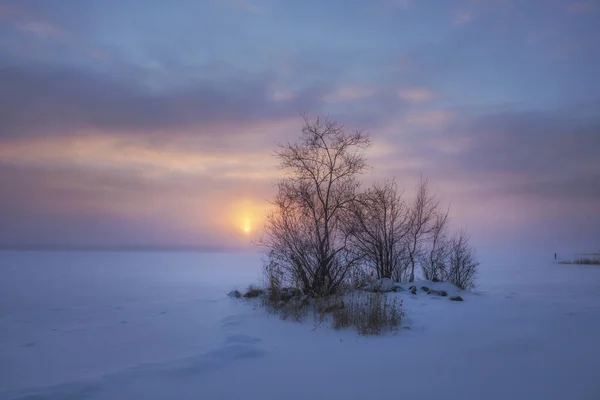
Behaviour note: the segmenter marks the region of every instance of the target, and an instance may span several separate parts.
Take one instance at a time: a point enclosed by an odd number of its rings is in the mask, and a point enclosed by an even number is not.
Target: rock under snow
[[[239,298],[241,297],[241,293],[239,291],[235,290],[234,290],[228,293],[229,298],[230,297],[235,298]]]
[[[372,292],[391,292],[396,290],[396,286],[392,280],[388,278],[384,278],[376,281],[370,284],[367,284],[364,288],[364,290]]]
[[[448,298],[452,301],[464,301],[462,297],[460,296],[455,296]]]
[[[429,289],[428,294],[438,295],[444,297],[448,296],[447,292],[446,291],[438,290],[430,290]]]
[[[387,278],[386,278],[379,280],[379,291],[384,292],[389,292],[393,291],[395,287],[394,283],[391,279]]]

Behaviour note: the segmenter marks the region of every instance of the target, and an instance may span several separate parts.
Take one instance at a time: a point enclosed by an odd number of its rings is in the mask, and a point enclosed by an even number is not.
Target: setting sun
[[[239,235],[248,236],[253,236],[259,234],[264,221],[265,216],[270,212],[270,205],[266,202],[261,202],[250,197],[244,197],[242,198],[238,198],[229,203],[227,213],[229,225],[232,233],[235,232]]]
[[[249,234],[251,230],[251,225],[249,216],[244,219],[243,229],[244,233]]]

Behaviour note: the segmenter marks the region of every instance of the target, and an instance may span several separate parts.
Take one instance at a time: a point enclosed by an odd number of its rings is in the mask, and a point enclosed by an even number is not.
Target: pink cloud
[[[392,0],[392,4],[396,7],[404,9],[408,9],[409,8],[411,4],[411,0]]]
[[[61,27],[46,20],[37,15],[33,12],[23,7],[12,5],[4,5],[0,4],[0,19],[6,21],[14,26],[20,31],[42,37],[57,36],[65,35],[64,31]]]
[[[17,23],[18,29],[23,32],[30,33],[37,36],[44,37],[60,36],[65,35],[65,32],[59,27],[46,22],[33,20],[31,21],[26,21]]]
[[[471,0],[471,3],[477,5],[489,5],[493,4],[497,5],[506,4],[511,2],[515,0]]]
[[[296,98],[298,96],[297,95],[294,91],[290,90],[280,89],[274,89],[271,94],[271,98],[276,101],[290,101]]]
[[[453,18],[453,24],[456,25],[463,25],[470,22],[474,19],[474,15],[471,12],[467,11],[460,11],[456,13],[455,14]]]
[[[250,12],[256,14],[262,14],[266,11],[264,7],[259,6],[250,0],[227,0],[225,3],[230,7]]]
[[[409,88],[398,91],[398,97],[406,101],[413,103],[425,103],[437,98],[437,94],[430,90],[426,88],[415,87],[413,88]]]
[[[453,120],[454,114],[447,110],[441,110],[435,110],[420,112],[409,113],[407,117],[407,122],[412,125],[417,125],[431,127],[440,127],[446,125]]]
[[[17,17],[24,14],[25,10],[21,7],[15,5],[5,4],[0,4],[0,19],[9,19]]]
[[[107,59],[107,54],[82,42],[68,32],[60,26],[48,20],[42,16],[29,9],[23,7],[12,5],[4,5],[0,4],[0,21],[4,21],[9,24],[22,33],[35,37],[44,39],[57,41],[63,45],[68,46],[85,55],[91,58],[100,59]]]
[[[588,13],[593,11],[596,9],[597,5],[590,1],[579,1],[571,3],[567,6],[567,10],[570,12],[575,13]]]
[[[408,57],[404,56],[400,56],[397,60],[395,64],[390,68],[391,72],[400,73],[405,72],[410,70],[412,66],[411,60]]]
[[[338,103],[358,100],[361,99],[373,96],[376,92],[373,88],[362,86],[344,86],[335,91],[324,96],[323,100],[330,103]]]
[[[270,142],[270,138],[277,135],[281,136],[298,131],[298,118],[262,121],[249,124],[230,123],[218,124],[202,124],[177,132],[180,136],[177,140],[172,138],[167,142],[155,142],[126,132],[110,133],[100,130],[82,130],[68,135],[17,139],[0,141],[0,165],[33,168],[57,167],[82,171],[136,173],[143,170],[146,176],[155,179],[171,179],[174,175],[187,176],[207,176],[223,180],[238,179],[261,181],[270,180],[279,173],[275,165],[275,161],[261,145]],[[196,138],[196,132],[212,137],[222,137],[222,140],[214,139],[209,141]],[[231,141],[231,136],[236,136],[235,142],[241,147],[235,149],[227,146]]]

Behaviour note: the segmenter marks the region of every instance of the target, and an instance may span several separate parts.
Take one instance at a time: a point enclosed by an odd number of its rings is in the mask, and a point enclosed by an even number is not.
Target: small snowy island
[[[600,252],[596,253],[590,253],[578,255],[571,259],[564,260],[560,260],[559,263],[562,264],[588,265],[600,265]]]
[[[320,298],[312,298],[293,288],[284,288],[276,291],[273,287],[263,289],[252,285],[243,293],[235,289],[227,295],[232,298],[251,300],[271,313],[279,315],[283,320],[290,319],[299,322],[314,321],[315,326],[321,326],[327,323],[334,329],[354,328],[360,335],[374,335],[389,332],[396,332],[400,329],[411,329],[411,320],[403,310],[403,303],[417,301],[422,303],[435,299],[445,299],[456,302],[461,302],[472,293],[461,289],[449,282],[421,280],[410,283],[393,282],[389,277],[372,282],[363,284],[360,288],[349,289],[337,294]]]
[[[445,297],[454,301],[464,301],[460,291],[473,288],[479,263],[465,228],[450,234],[449,208],[443,207],[426,180],[421,178],[412,199],[406,200],[394,179],[375,184],[363,191],[359,178],[367,168],[365,152],[371,144],[369,137],[361,131],[347,132],[342,125],[327,118],[318,118],[312,122],[306,116],[300,137],[296,142],[281,145],[276,153],[283,171],[265,228],[265,236],[260,244],[265,251],[264,277],[266,282],[263,288],[251,286],[245,293],[231,292],[232,297],[259,298],[261,306],[285,319],[303,320],[310,311],[319,324],[329,319],[335,329],[353,327],[361,334],[377,334],[398,328],[405,314],[402,310],[403,295],[391,293],[406,292],[415,297],[419,293],[433,297]],[[424,281],[414,281],[420,274]]]

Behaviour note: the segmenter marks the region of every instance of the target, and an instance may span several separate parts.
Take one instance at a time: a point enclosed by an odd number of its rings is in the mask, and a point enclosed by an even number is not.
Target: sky
[[[428,179],[444,204],[450,204],[453,227],[467,227],[473,243],[484,251],[591,251],[600,249],[600,1],[542,0],[331,0],[327,1],[243,0],[0,0],[0,246],[128,247],[195,246],[206,249],[247,247],[259,237],[280,172],[273,154],[277,145],[298,137],[302,124],[301,112],[313,117],[326,114],[350,130],[361,129],[370,134],[374,145],[368,152],[369,172],[362,177],[364,184],[394,176],[409,198],[421,174]]]

